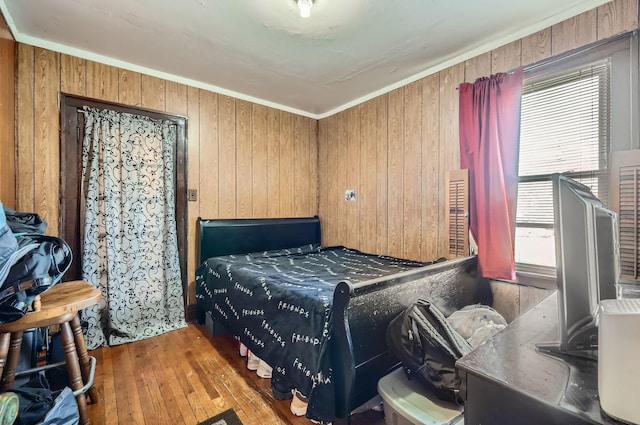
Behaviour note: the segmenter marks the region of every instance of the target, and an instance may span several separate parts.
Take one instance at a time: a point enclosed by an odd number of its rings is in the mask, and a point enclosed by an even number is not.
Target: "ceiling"
[[[315,0],[310,18],[300,18],[295,0],[0,0],[0,7],[17,41],[198,87],[315,118],[324,117],[569,18],[607,2],[600,0]]]

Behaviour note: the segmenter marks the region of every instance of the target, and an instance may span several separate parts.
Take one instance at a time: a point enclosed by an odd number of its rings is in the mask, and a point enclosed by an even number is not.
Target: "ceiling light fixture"
[[[313,0],[297,0],[297,4],[299,9],[300,16],[303,18],[307,18],[310,16],[312,5],[313,7]]]

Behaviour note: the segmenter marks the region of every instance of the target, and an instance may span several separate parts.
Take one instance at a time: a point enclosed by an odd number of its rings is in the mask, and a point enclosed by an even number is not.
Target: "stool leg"
[[[10,345],[10,339],[11,333],[2,333],[0,336],[0,378],[4,372]]]
[[[82,375],[84,383],[88,382],[91,368],[85,341],[83,336],[79,317],[77,315],[71,322],[71,326],[74,336],[77,353],[79,358]],[[88,393],[91,403],[98,403],[98,394],[95,385],[89,388]]]
[[[69,322],[65,322],[61,324],[61,336],[65,354],[65,358],[71,389],[74,391],[81,389],[84,385],[82,379],[79,362],[73,335]],[[90,424],[88,413],[87,402],[84,392],[76,397],[80,416],[80,424],[85,425]]]
[[[1,390],[4,391],[13,388],[17,366],[19,361],[21,347],[23,335],[23,331],[16,331],[11,334],[9,349],[7,360],[2,378]]]

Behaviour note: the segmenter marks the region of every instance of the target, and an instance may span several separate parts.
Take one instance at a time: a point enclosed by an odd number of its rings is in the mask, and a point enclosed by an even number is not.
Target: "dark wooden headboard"
[[[206,219],[198,218],[199,239],[197,255],[200,263],[211,257],[216,256],[273,250],[296,247],[314,243],[319,244],[321,240],[320,222],[318,216],[313,217],[293,218],[228,219]]]

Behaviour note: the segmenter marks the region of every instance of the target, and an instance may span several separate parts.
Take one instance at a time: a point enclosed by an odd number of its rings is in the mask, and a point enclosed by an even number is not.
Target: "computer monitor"
[[[572,179],[555,173],[552,177],[554,216],[554,229],[556,253],[558,312],[560,340],[558,344],[537,344],[538,349],[544,351],[597,359],[598,335],[595,321],[597,309],[601,299],[616,299],[616,285],[619,275],[619,249],[617,233],[617,214],[605,206],[592,192],[588,187]]]

